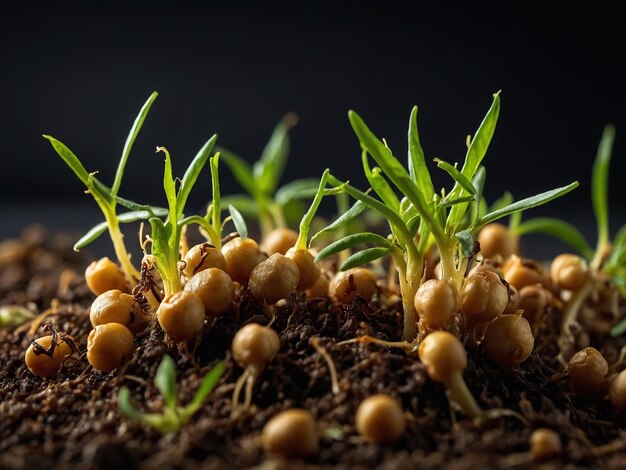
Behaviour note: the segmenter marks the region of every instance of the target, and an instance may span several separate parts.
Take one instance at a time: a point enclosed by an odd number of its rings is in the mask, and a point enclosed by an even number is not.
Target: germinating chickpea
[[[481,253],[487,258],[492,258],[498,255],[505,259],[517,252],[518,246],[517,237],[511,233],[507,227],[499,223],[491,223],[484,226],[479,233],[478,238],[480,245]]]
[[[249,238],[244,239],[240,238],[236,238],[223,245],[222,250],[226,263],[226,271],[233,280],[243,285],[247,285],[250,274],[255,267],[261,262],[267,258],[267,255],[262,252],[257,242]]]
[[[127,327],[132,331],[137,332],[145,325],[145,319],[146,315],[135,301],[132,295],[114,289],[101,294],[95,299],[90,308],[90,320],[93,327],[101,324],[110,323],[119,323]]]
[[[545,428],[539,428],[532,433],[529,440],[530,444],[530,451],[534,461],[541,462],[549,460],[560,455],[562,451],[562,444],[559,435],[553,430]]]
[[[414,302],[415,307],[420,319],[420,323],[428,327],[435,328],[441,328],[458,312],[461,306],[461,300],[458,291],[451,280],[431,279],[420,286],[415,295]]]
[[[509,300],[509,294],[507,288],[496,273],[489,271],[480,271],[475,274],[468,277],[466,280],[461,293],[461,311],[465,318],[468,324],[477,324],[492,320],[503,313]]]
[[[321,270],[319,264],[314,260],[314,256],[307,250],[299,250],[292,248],[287,251],[285,256],[293,260],[299,269],[300,277],[297,287],[298,292],[299,291],[305,290],[313,286],[320,276]]]
[[[609,390],[609,397],[612,404],[615,409],[622,412],[626,411],[626,370],[623,370],[613,379],[610,385]]]
[[[264,301],[269,304],[273,304],[282,299],[287,297],[296,290],[300,277],[300,273],[296,264],[292,259],[278,253],[275,253],[266,260],[258,264],[251,273],[248,286],[251,294],[258,300]]]
[[[576,291],[580,290],[588,278],[589,274],[588,268],[586,262],[579,256],[572,254],[559,254],[552,262],[550,268],[550,277],[555,286],[561,289]]]
[[[267,453],[287,458],[304,458],[313,456],[318,453],[319,447],[319,433],[316,421],[312,414],[309,411],[301,409],[291,409],[282,412],[273,417],[267,422],[262,431],[261,440],[263,448]]]
[[[88,288],[96,295],[100,295],[107,291],[116,289],[123,292],[128,292],[128,289],[125,276],[123,272],[117,264],[112,261],[107,257],[103,257],[97,261],[93,261],[85,270],[85,278]]]
[[[184,265],[182,272],[188,279],[198,272],[210,268],[218,268],[224,271],[227,269],[225,258],[221,251],[214,246],[207,243],[198,244],[190,248],[183,259]]]
[[[519,303],[518,308],[523,310],[523,317],[527,319],[529,323],[534,324],[541,319],[551,304],[552,302],[552,293],[546,289],[540,284],[524,286],[519,292]]]
[[[543,269],[540,264],[535,261],[523,259],[513,254],[502,267],[502,271],[505,280],[519,290],[528,285],[540,283],[545,286],[547,285],[547,280]]]
[[[184,291],[180,291],[169,295],[163,299],[157,310],[157,318],[160,325],[164,332],[175,341],[188,341],[200,335],[203,328],[206,315],[204,304],[201,298],[192,292]]]
[[[87,358],[90,364],[97,370],[105,372],[109,372],[123,365],[129,360],[132,355],[134,347],[134,339],[133,335],[129,329],[122,325],[117,323],[109,323],[96,326],[89,334],[87,342]]]
[[[299,235],[298,231],[283,227],[279,227],[269,232],[264,238],[261,245],[262,250],[270,256],[277,253],[285,255],[289,249],[295,245]]]
[[[235,297],[235,286],[229,275],[220,269],[216,268],[209,268],[195,274],[187,283],[183,290],[189,292],[196,294],[202,301],[206,310],[207,315],[214,317],[223,313],[229,309]]]
[[[48,377],[57,374],[60,370],[65,359],[74,352],[68,342],[74,340],[68,336],[62,337],[57,334],[55,346],[51,353],[42,352],[41,350],[32,344],[28,348],[25,355],[25,362],[28,369],[34,374],[41,377]],[[49,351],[53,342],[53,336],[51,335],[39,338],[34,341],[45,350]]]
[[[502,315],[491,322],[487,328],[482,343],[486,354],[493,362],[505,368],[511,368],[524,361],[529,356],[533,349],[534,345],[534,338],[528,321],[520,315],[515,314],[513,315]]]
[[[583,394],[591,394],[599,391],[602,387],[606,375],[608,371],[608,365],[606,360],[598,350],[592,347],[588,347],[572,355],[567,367],[572,386],[576,393]]]
[[[244,368],[244,372],[237,381],[233,394],[231,404],[231,416],[235,416],[250,407],[254,383],[256,379],[280,350],[280,339],[275,331],[268,327],[253,323],[244,326],[235,334],[231,346],[233,357],[238,364]],[[246,383],[244,405],[239,406],[239,398],[244,383]]]
[[[234,358],[238,364],[244,368],[248,368],[253,369],[256,373],[260,373],[279,351],[280,347],[280,340],[278,335],[273,329],[254,323],[250,323],[238,330],[233,339],[231,348]]]
[[[434,381],[444,383],[454,401],[459,404],[465,414],[472,418],[480,417],[483,413],[468,389],[461,374],[467,365],[467,355],[465,349],[457,337],[445,331],[435,331],[426,336],[420,344],[418,351],[420,360],[426,367],[429,377]]]
[[[332,275],[326,271],[322,271],[318,279],[314,285],[305,291],[305,293],[308,299],[320,298],[324,298],[328,297],[329,293],[329,288],[330,282]]]
[[[377,394],[366,399],[359,405],[355,418],[356,428],[359,434],[368,441],[375,444],[392,444],[396,442],[403,436],[406,429],[406,420],[400,403],[395,399],[385,394]]]
[[[344,304],[348,304],[352,302],[358,294],[369,302],[377,291],[376,278],[374,274],[369,269],[358,267],[343,271],[337,272],[331,281],[329,287],[329,295],[332,300]]]

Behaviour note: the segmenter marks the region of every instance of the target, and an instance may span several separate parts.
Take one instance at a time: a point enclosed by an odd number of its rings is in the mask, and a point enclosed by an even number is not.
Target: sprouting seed
[[[550,266],[550,274],[552,282],[557,288],[572,291],[577,291],[583,287],[589,277],[590,273],[587,264],[584,259],[579,256],[573,254],[563,253],[554,258]]]
[[[533,349],[534,345],[534,338],[528,321],[520,313],[516,314],[499,316],[488,325],[482,344],[486,354],[493,362],[505,368],[511,368],[521,363],[529,356]]]
[[[183,259],[183,266],[182,273],[189,279],[199,272],[206,269],[213,268],[218,268],[226,272],[226,261],[220,250],[216,247],[208,243],[202,243],[194,246],[186,253]]]
[[[90,308],[90,320],[93,327],[103,324],[110,323],[118,323],[124,325],[132,331],[136,332],[146,325],[147,321],[151,318],[150,315],[144,313],[141,307],[135,300],[133,296],[116,289],[104,292],[95,299]]]
[[[64,363],[76,350],[73,338],[69,335],[59,334],[55,332],[51,335],[45,336],[34,340],[28,348],[25,354],[25,362],[28,369],[34,374],[41,377],[48,377],[57,374],[61,369]]]
[[[233,280],[243,285],[247,285],[251,272],[258,264],[267,259],[267,255],[262,252],[257,242],[250,238],[236,238],[224,244],[222,250],[226,263],[226,271]]]
[[[261,249],[270,256],[277,253],[285,255],[289,249],[295,245],[298,238],[298,232],[294,230],[284,227],[280,227],[272,230],[264,236],[261,246]]]
[[[443,280],[431,279],[422,284],[415,294],[414,301],[415,309],[419,317],[420,330],[423,334],[430,330],[443,328],[445,324],[449,322],[455,314],[459,312],[461,305],[461,300],[458,292],[454,284],[451,280]]]
[[[478,235],[478,241],[480,244],[480,249],[483,256],[491,259],[499,256],[501,260],[505,260],[510,256],[517,253],[518,245],[517,236],[510,232],[508,228],[504,225],[499,223],[491,223],[484,226],[480,231]]]
[[[202,301],[206,310],[206,314],[211,317],[215,317],[222,314],[228,310],[231,306],[235,296],[235,286],[230,276],[225,272],[217,268],[208,268],[197,273],[188,281],[183,290],[197,295]]]
[[[282,299],[286,298],[295,291],[300,279],[300,272],[296,263],[289,257],[276,253],[257,265],[251,272],[248,286],[251,294],[258,300],[266,302],[271,305]]]
[[[251,323],[242,327],[234,336],[231,348],[234,359],[245,370],[237,382],[234,390],[231,405],[231,415],[236,416],[250,407],[254,383],[280,349],[280,339],[278,335],[273,329],[255,323]],[[244,384],[246,385],[245,396],[243,405],[239,406],[239,397]]]
[[[588,347],[574,354],[568,363],[567,368],[572,386],[576,393],[583,394],[590,394],[599,391],[602,387],[605,377],[608,372],[608,366],[607,362],[601,353],[596,349],[592,347]]]

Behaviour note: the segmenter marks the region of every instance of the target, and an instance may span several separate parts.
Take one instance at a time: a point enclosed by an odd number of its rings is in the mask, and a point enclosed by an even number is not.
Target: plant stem
[[[484,413],[469,390],[460,372],[457,371],[451,374],[449,379],[445,383],[446,387],[450,393],[451,399],[460,406],[466,416],[473,419],[481,417]]]
[[[593,285],[593,275],[590,275],[588,279],[581,289],[574,293],[566,305],[563,315],[563,319],[561,329],[561,336],[571,336],[570,326],[575,322],[581,307],[583,303],[588,297],[591,292]]]
[[[114,251],[124,273],[128,284],[132,287],[136,284],[140,277],[139,273],[130,260],[130,256],[126,249],[124,241],[124,236],[120,229],[118,220],[114,209],[115,208],[103,211],[107,222],[108,231],[114,247]]]
[[[400,254],[393,256],[395,266],[399,276],[399,281],[404,315],[403,320],[403,340],[409,342],[413,341],[417,335],[416,325],[417,321],[417,313],[415,309],[414,301],[416,293],[419,287],[422,273],[422,265],[421,260],[412,260],[410,257],[407,264]]]

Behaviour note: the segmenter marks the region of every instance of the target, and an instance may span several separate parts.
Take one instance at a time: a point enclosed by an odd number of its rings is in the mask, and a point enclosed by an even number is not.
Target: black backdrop
[[[295,129],[287,179],[319,175],[327,165],[339,176],[364,186],[360,170],[360,152],[345,115],[349,108],[356,109],[379,135],[386,137],[397,155],[405,155],[407,118],[412,104],[420,106],[419,128],[427,156],[462,162],[466,134],[474,132],[497,90],[502,90],[502,109],[496,135],[485,161],[488,171],[486,196],[493,199],[509,188],[518,198],[578,179],[582,187],[541,213],[564,214],[590,222],[589,173],[604,124],[616,125],[617,137],[611,176],[612,209],[620,218],[626,207],[621,186],[625,168],[626,100],[623,45],[626,34],[623,15],[603,2],[588,2],[580,9],[571,2],[435,2],[413,2],[410,8],[391,2],[278,3],[252,2],[128,2],[124,5],[25,1],[1,3],[0,10],[0,123],[2,175],[0,210],[12,217],[56,203],[87,200],[80,185],[40,135],[47,132],[64,141],[83,159],[88,170],[98,170],[103,180],[110,182],[127,132],[136,112],[153,89],[160,94],[137,142],[121,192],[127,197],[162,204],[161,173],[163,160],[154,156],[155,145],[169,147],[179,175],[205,139],[218,131],[221,144],[252,160],[259,154],[273,126],[285,112],[295,111],[301,120]],[[192,204],[200,204],[209,195],[207,176],[193,194]],[[232,177],[224,170],[221,181],[226,194],[237,190]],[[438,184],[448,183],[443,175],[437,176]]]

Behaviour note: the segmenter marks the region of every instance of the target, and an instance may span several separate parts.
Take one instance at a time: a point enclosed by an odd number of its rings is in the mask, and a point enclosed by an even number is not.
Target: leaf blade
[[[210,156],[217,140],[217,134],[214,134],[200,149],[186,170],[182,179],[181,188],[177,196],[178,215],[179,219],[181,217],[189,195],[191,190]]]
[[[526,220],[517,226],[514,233],[520,236],[535,233],[539,233],[553,236],[568,244],[589,261],[594,257],[594,251],[588,243],[584,236],[576,227],[569,223],[556,218],[542,217],[539,217]]]
[[[370,232],[362,232],[344,237],[332,243],[320,250],[315,259],[316,263],[332,255],[361,244],[368,243],[379,244],[391,248],[392,246],[387,239],[377,234]]]
[[[155,385],[159,390],[163,396],[167,407],[172,410],[175,410],[177,405],[177,394],[176,371],[176,366],[174,360],[168,355],[164,355],[162,360],[157,370],[154,380]]]
[[[232,205],[228,205],[228,210],[232,221],[237,231],[242,239],[246,239],[248,236],[248,231],[247,226],[243,217],[239,211]]]
[[[358,252],[353,254],[341,265],[340,270],[345,271],[354,267],[358,267],[380,258],[387,255],[391,253],[391,249],[384,247],[373,247]]]

